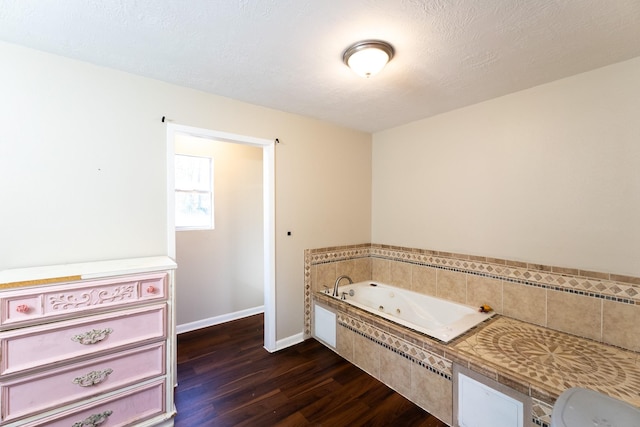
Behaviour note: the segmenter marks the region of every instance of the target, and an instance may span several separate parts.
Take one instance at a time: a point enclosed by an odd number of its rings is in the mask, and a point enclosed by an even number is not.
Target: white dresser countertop
[[[0,270],[0,289],[7,289],[26,286],[61,282],[73,280],[100,278],[109,276],[142,273],[164,269],[174,269],[178,267],[175,261],[166,256],[134,258],[67,264]]]

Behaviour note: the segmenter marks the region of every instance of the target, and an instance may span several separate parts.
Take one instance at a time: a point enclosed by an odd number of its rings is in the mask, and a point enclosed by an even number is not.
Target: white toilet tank
[[[582,388],[570,388],[561,394],[555,404],[551,415],[551,427],[640,427],[640,409],[620,400],[612,398],[604,394],[595,391]]]

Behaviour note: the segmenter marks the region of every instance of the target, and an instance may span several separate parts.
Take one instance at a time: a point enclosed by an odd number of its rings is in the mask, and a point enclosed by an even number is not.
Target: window
[[[213,215],[213,159],[209,157],[202,157],[183,155],[175,155],[175,210],[176,230],[198,230],[214,228]]]

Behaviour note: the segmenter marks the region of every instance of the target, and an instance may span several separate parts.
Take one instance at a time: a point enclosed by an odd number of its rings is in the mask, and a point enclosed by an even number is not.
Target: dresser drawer
[[[85,427],[101,425],[105,427],[119,427],[133,425],[162,414],[165,410],[165,391],[166,385],[165,381],[157,381],[134,389],[129,391],[117,394],[108,398],[66,411],[53,416],[40,419],[37,422],[22,424],[23,427],[45,426],[50,427],[65,427],[80,426]]]
[[[80,363],[65,367],[19,378],[11,381],[0,381],[0,394],[2,401],[1,421],[6,422],[67,404],[102,393],[111,391],[164,375],[165,371],[165,350],[164,341],[155,344]]]
[[[121,347],[135,343],[166,338],[166,304],[158,305],[127,310],[84,318],[80,321],[72,320],[37,326],[12,331],[0,332],[0,348],[2,356],[0,363],[0,374],[5,375],[41,366],[56,365],[64,361]]]
[[[77,315],[83,312],[90,313],[97,310],[110,308],[116,305],[121,306],[142,301],[157,300],[165,300],[167,293],[167,273],[154,273],[156,274],[134,275],[107,279],[68,283],[49,286],[40,286],[33,288],[24,288],[3,293],[0,302],[1,311],[0,320],[0,325],[6,329],[66,315]]]

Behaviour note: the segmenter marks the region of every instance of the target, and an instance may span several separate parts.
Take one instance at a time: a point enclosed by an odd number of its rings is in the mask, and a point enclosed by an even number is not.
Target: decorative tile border
[[[559,267],[551,267],[536,265],[536,269],[532,268],[530,264],[510,262],[517,265],[508,265],[509,261],[496,260],[489,262],[470,258],[469,256],[448,254],[445,256],[440,253],[435,254],[431,251],[425,251],[402,248],[387,249],[373,244],[370,251],[370,257],[379,258],[482,276],[517,283],[611,300],[623,303],[640,305],[640,286],[633,283],[626,283],[603,278],[603,273],[592,273],[592,276],[582,276],[571,274],[548,271]],[[562,269],[562,271],[569,271],[579,274],[580,270]],[[627,278],[632,282],[634,278]]]
[[[309,249],[305,251],[309,255],[311,264],[314,265],[345,260],[370,257],[371,253],[371,244],[361,244],[363,245],[351,246],[335,247],[316,249]]]
[[[439,355],[433,353],[389,332],[376,327],[361,320],[343,313],[339,311],[337,320],[339,325],[344,327],[374,342],[439,375],[451,381],[452,379],[452,362]]]
[[[552,410],[553,408],[552,406],[544,402],[534,398],[532,398],[532,416],[534,424],[543,427],[550,427]]]
[[[311,337],[311,264],[311,257],[312,250],[306,249],[304,252],[304,334],[305,338]]]

